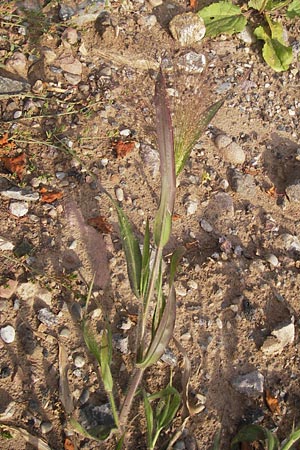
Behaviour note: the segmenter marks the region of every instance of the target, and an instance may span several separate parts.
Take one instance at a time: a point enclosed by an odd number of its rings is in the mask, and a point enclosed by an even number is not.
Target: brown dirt
[[[132,363],[138,305],[130,291],[115,212],[101,187],[115,196],[115,188],[122,187],[125,198],[122,205],[141,239],[147,216],[152,224],[159,194],[159,177],[154,177],[142,159],[140,149],[145,143],[156,147],[153,96],[156,73],[162,58],[169,61],[170,70],[165,70],[168,86],[179,94],[171,99],[172,110],[192,121],[196,114],[221,97],[215,92],[222,83],[229,82],[232,88],[225,103],[195,148],[179,180],[172,237],[166,249],[166,262],[176,246],[183,243],[187,251],[177,278],[177,316],[175,336],[187,350],[192,366],[191,393],[206,395],[205,410],[188,421],[184,434],[186,448],[210,449],[215,431],[222,427],[222,449],[226,449],[242,423],[252,423],[259,416],[263,425],[277,430],[282,440],[300,419],[298,334],[300,275],[299,252],[287,251],[281,239],[284,233],[300,237],[300,203],[286,198],[285,190],[299,175],[299,78],[296,64],[289,73],[275,74],[261,59],[257,44],[248,48],[236,37],[205,40],[192,49],[207,54],[208,63],[204,74],[191,76],[178,67],[178,60],[186,50],[179,47],[166,29],[171,16],[186,9],[183,2],[170,9],[166,3],[153,10],[158,22],[152,29],[139,24],[140,17],[152,14],[152,8],[147,2],[142,12],[139,3],[112,3],[112,23],[104,31],[101,23],[92,23],[80,28],[80,41],[66,49],[84,62],[81,84],[72,87],[60,73],[54,73],[42,55],[44,46],[50,48],[57,56],[66,51],[60,36],[68,24],[59,22],[57,6],[49,4],[43,13],[52,20],[51,28],[23,37],[17,33],[17,27],[2,24],[2,34],[7,37],[1,48],[2,61],[6,62],[12,51],[6,40],[14,40],[29,62],[26,76],[31,85],[41,78],[48,101],[34,112],[38,117],[13,119],[13,113],[24,108],[25,96],[1,99],[2,134],[6,131],[27,158],[26,173],[21,181],[1,167],[1,175],[17,186],[30,187],[38,193],[43,185],[50,191],[62,192],[63,197],[52,204],[32,202],[26,215],[18,219],[9,212],[10,200],[1,198],[1,236],[15,244],[15,251],[1,251],[1,293],[9,280],[17,280],[18,288],[10,298],[1,300],[0,325],[14,325],[17,339],[11,344],[0,343],[0,369],[10,368],[9,375],[1,379],[0,413],[4,412],[10,402],[16,402],[14,415],[5,423],[23,428],[44,439],[53,450],[65,448],[66,415],[59,396],[58,340],[64,343],[69,361],[68,381],[73,394],[76,416],[81,406],[78,398],[86,387],[90,394],[88,405],[102,404],[106,400],[94,361],[85,348],[80,325],[80,316],[93,273],[96,269],[95,292],[88,311],[97,310],[92,317],[93,327],[100,332],[106,315],[111,323],[113,333],[130,337],[128,355],[116,350],[112,368],[118,394],[125,392]],[[229,179],[233,166],[223,159],[212,138],[220,130],[242,145],[247,160],[239,170],[252,176],[256,187],[254,196],[236,192],[229,187],[226,191],[234,205],[228,209],[217,205],[216,194],[224,192],[222,180]],[[234,378],[256,369],[264,375],[264,384],[279,400],[279,413],[274,415],[267,409],[263,394],[253,398],[238,392],[232,385]],[[261,351],[265,338],[278,326],[294,318],[296,339],[279,354],[268,356]],[[145,449],[144,419],[140,413],[132,423],[126,449]],[[161,362],[146,375],[145,383],[149,392],[166,382],[171,367]],[[125,158],[117,158],[114,143],[121,139],[122,128],[132,131],[128,139],[138,143]],[[27,450],[34,448],[17,435],[11,440],[0,437],[1,449]],[[113,230],[104,236],[86,224],[88,219],[103,215]],[[99,444],[76,435],[72,437],[75,448],[96,449],[113,448],[112,444]],[[47,327],[37,318],[41,307],[48,307],[57,316],[57,324]],[[50,300],[36,292],[32,297],[21,292],[26,282],[50,292]],[[189,197],[198,202],[197,212],[187,216],[187,201]],[[171,346],[179,361],[175,370],[175,384],[180,389],[181,358]],[[76,372],[73,359],[79,354],[85,357],[85,365]],[[46,421],[53,423],[53,429],[42,437],[40,424]],[[212,225],[214,231],[207,233],[198,223],[203,218]],[[16,254],[16,247],[25,242],[28,246],[24,254]],[[266,260],[271,253],[279,259],[275,267]],[[133,322],[129,331],[119,328],[129,318]],[[72,101],[76,102],[73,114],[63,114]],[[297,26],[290,28],[291,39],[297,37]],[[67,338],[59,334],[66,326],[70,330]],[[296,115],[288,113],[297,99]],[[85,57],[78,51],[83,42],[86,49]],[[56,175],[59,171],[67,174],[61,182]],[[180,425],[179,417],[167,437]],[[74,143],[71,149],[64,143],[67,139]],[[39,187],[32,182],[39,178]]]

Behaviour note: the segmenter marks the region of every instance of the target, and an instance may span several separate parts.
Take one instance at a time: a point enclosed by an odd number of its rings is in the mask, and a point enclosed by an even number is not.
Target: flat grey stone
[[[286,194],[290,202],[300,202],[300,180],[295,180],[294,183],[286,187]]]
[[[21,217],[25,216],[28,212],[29,208],[28,209],[28,204],[25,202],[11,202],[9,206],[10,213],[17,217]]]
[[[14,246],[15,245],[11,242],[0,236],[0,250],[2,251],[9,250],[13,250]]]
[[[242,375],[236,377],[232,382],[233,387],[239,392],[248,396],[252,397],[256,397],[262,394],[264,389],[264,376],[258,371],[256,370],[249,373]]]
[[[12,189],[4,190],[0,192],[3,197],[16,200],[25,201],[38,201],[39,199],[39,193],[28,190],[21,190],[17,188],[10,188]]]
[[[290,323],[278,326],[277,328],[272,331],[271,336],[267,337],[261,349],[264,354],[269,356],[273,356],[281,353],[287,345],[294,343],[295,331],[295,327],[293,322]]]
[[[0,77],[0,95],[3,94],[15,94],[23,92],[30,90],[30,84],[25,82],[16,80],[9,78],[1,76]]]
[[[233,190],[238,193],[245,198],[251,198],[255,197],[257,192],[256,187],[255,181],[253,176],[249,174],[245,174],[237,170],[233,170],[231,174],[230,180],[230,184]]]

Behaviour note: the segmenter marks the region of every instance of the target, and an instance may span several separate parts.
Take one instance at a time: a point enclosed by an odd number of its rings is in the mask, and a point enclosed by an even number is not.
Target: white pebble
[[[182,297],[186,296],[187,294],[187,292],[185,288],[181,285],[180,285],[176,287],[176,294]]]
[[[198,286],[197,282],[196,282],[193,280],[189,280],[187,283],[187,285],[190,289],[197,290]]]
[[[102,166],[105,167],[107,166],[109,161],[108,162],[108,158],[102,158],[101,161],[100,160]]]
[[[0,333],[1,339],[6,343],[11,343],[14,341],[15,337],[15,329],[10,325],[8,325],[2,328],[1,327]]]
[[[198,207],[198,202],[196,200],[192,200],[192,199],[187,202],[186,201],[187,215],[191,215],[195,213],[197,211]]]
[[[213,227],[212,226],[209,222],[204,219],[203,218],[200,222],[200,225],[203,230],[209,233],[213,231]]]
[[[21,217],[25,216],[28,212],[29,208],[28,209],[28,204],[25,202],[11,202],[9,206],[10,213],[17,217]]]
[[[53,424],[49,422],[42,422],[41,426],[41,430],[42,434],[45,434],[49,432],[53,429]]]
[[[121,188],[117,188],[115,192],[117,200],[121,202],[124,200],[124,193],[122,189]]]
[[[273,254],[271,254],[266,257],[266,261],[270,263],[269,264],[275,267],[277,267],[279,264],[278,258]]]
[[[13,118],[16,119],[20,118],[22,115],[22,111],[18,110],[19,111],[15,111],[13,115]]]
[[[131,131],[128,129],[125,129],[121,130],[119,134],[124,137],[129,137],[131,135]]]
[[[83,356],[79,355],[75,357],[74,361],[74,365],[78,368],[82,368],[85,364],[85,358],[84,360]]]
[[[216,324],[219,329],[222,329],[223,328],[223,324],[220,318],[217,318],[216,320]]]

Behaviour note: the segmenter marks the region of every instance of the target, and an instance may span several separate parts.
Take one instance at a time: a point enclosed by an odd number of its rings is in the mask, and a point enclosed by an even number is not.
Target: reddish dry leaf
[[[17,175],[20,180],[22,180],[24,173],[24,172],[26,165],[26,155],[23,153],[15,157],[2,157],[1,160],[4,166],[10,173],[15,174]]]
[[[16,146],[14,142],[10,142],[8,139],[8,133],[4,133],[0,138],[0,156],[8,155],[10,152],[16,148]]]
[[[192,10],[196,10],[198,2],[197,0],[190,0],[190,6]]]
[[[115,144],[115,148],[116,152],[118,158],[123,158],[129,154],[130,153],[131,153],[134,148],[135,144],[135,142],[131,141],[119,141]]]
[[[50,192],[45,188],[44,187],[40,189],[41,197],[41,202],[46,203],[52,203],[57,200],[61,199],[63,197],[63,193],[61,192]]]
[[[280,413],[280,411],[278,399],[272,396],[270,390],[266,389],[265,394],[265,400],[268,407],[272,414],[276,414]]]
[[[112,231],[112,227],[104,216],[99,216],[97,217],[96,217],[88,219],[88,224],[95,228],[100,232],[104,234],[110,234]]]
[[[172,218],[173,221],[177,221],[177,220],[181,219],[181,215],[176,213],[173,213]]]
[[[64,450],[73,450],[75,449],[74,445],[70,439],[66,438],[64,444]]]

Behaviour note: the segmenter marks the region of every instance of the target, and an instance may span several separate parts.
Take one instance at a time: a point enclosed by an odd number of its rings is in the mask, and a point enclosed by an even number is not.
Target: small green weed
[[[262,55],[267,64],[277,72],[288,70],[293,58],[292,47],[287,44],[287,39],[286,32],[278,16],[284,11],[285,17],[290,20],[300,16],[300,0],[249,0],[242,8],[228,1],[222,1],[214,3],[198,11],[198,15],[203,18],[206,28],[206,36],[214,37],[224,33],[231,35],[243,31],[248,21],[254,23],[261,23],[253,29],[254,35],[260,40],[265,41],[262,50]]]

